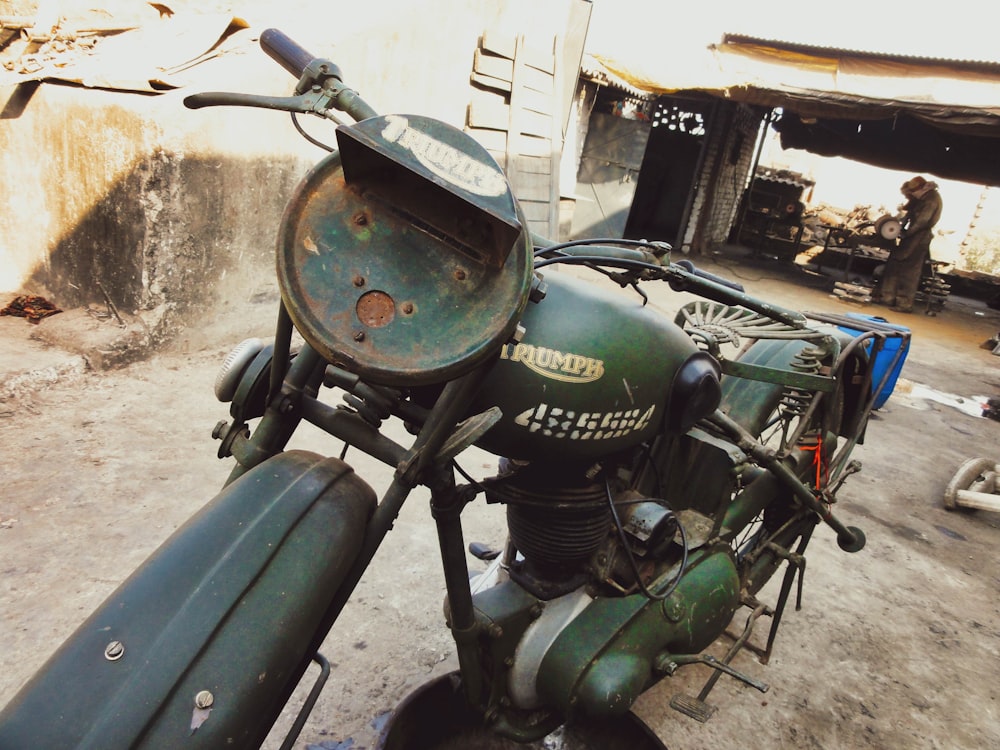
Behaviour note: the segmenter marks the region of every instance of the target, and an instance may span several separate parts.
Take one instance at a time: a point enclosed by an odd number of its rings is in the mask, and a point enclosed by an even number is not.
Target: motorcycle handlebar
[[[294,93],[299,96],[318,86],[330,93],[329,105],[338,110],[345,112],[357,121],[376,116],[377,112],[354,91],[343,85],[343,76],[339,66],[326,59],[318,59],[280,30],[270,28],[261,33],[259,43],[266,54],[276,61],[287,71],[299,79]]]
[[[280,64],[284,69],[297,78],[301,77],[305,69],[315,57],[300,45],[278,29],[270,28],[262,31],[259,42],[262,48],[266,54]]]
[[[689,273],[735,290],[741,292],[745,291],[743,285],[725,278],[697,268],[690,260],[683,259],[676,262],[676,265],[682,268]]]

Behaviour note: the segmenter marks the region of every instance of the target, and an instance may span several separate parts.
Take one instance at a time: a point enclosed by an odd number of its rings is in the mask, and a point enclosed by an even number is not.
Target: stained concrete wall
[[[469,76],[478,39],[484,29],[562,31],[569,2],[548,2],[543,9],[526,0],[484,3],[473,0],[439,0],[433,4],[375,0],[362,7],[301,0],[284,3],[250,0],[238,8],[251,25],[245,48],[190,69],[187,87],[158,95],[143,95],[45,83],[0,91],[0,202],[0,291],[27,291],[49,295],[63,308],[102,301],[104,291],[126,311],[168,306],[184,311],[196,310],[221,295],[248,294],[273,285],[274,245],[282,210],[299,180],[324,153],[300,139],[284,113],[251,109],[185,109],[183,97],[200,90],[225,90],[287,96],[294,81],[250,40],[266,27],[279,27],[316,55],[331,58],[343,68],[346,79],[377,111],[426,114],[463,127],[470,93]],[[334,142],[333,126],[316,118],[304,118],[306,128],[327,142]]]
[[[125,311],[153,307],[168,301],[186,305],[204,295],[204,281],[219,279],[243,265],[259,268],[272,253],[274,232],[286,198],[310,162],[304,153],[274,146],[290,139],[279,123],[258,114],[208,115],[186,111],[179,95],[149,97],[42,84],[15,120],[6,120],[0,136],[4,167],[0,180],[0,195],[8,209],[0,217],[0,251],[3,255],[4,286],[51,295],[62,308],[102,300],[105,291]]]

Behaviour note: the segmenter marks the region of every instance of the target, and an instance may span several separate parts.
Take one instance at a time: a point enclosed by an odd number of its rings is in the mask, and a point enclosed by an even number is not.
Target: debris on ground
[[[855,302],[865,304],[872,302],[871,291],[870,287],[862,284],[843,282],[836,282],[834,285],[833,296],[838,297],[848,302]]]
[[[7,315],[25,317],[30,323],[37,323],[44,318],[62,312],[57,306],[48,300],[38,295],[19,295],[0,311],[0,315]]]
[[[995,460],[986,458],[970,458],[963,463],[947,487],[944,496],[944,507],[949,510],[960,508],[1000,511],[1000,497],[997,493],[998,489],[998,474],[1000,467]]]
[[[997,334],[984,342],[979,347],[983,349],[989,350],[995,355],[1000,356],[1000,331]]]
[[[988,397],[984,406],[982,416],[996,421],[1000,421],[1000,397]]]
[[[897,403],[907,406],[918,406],[913,401],[924,402],[929,401],[949,406],[967,415],[975,417],[993,417],[988,413],[992,407],[990,402],[997,403],[997,398],[983,395],[965,396],[936,390],[925,385],[900,378],[894,392],[898,392]]]

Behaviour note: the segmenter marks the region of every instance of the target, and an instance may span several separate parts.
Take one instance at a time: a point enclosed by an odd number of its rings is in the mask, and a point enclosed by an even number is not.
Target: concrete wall
[[[149,97],[42,84],[15,121],[8,120],[0,133],[5,168],[0,176],[0,195],[8,209],[0,217],[0,245],[5,289],[23,289],[51,295],[59,306],[72,307],[103,299],[102,289],[125,311],[152,307],[168,301],[188,304],[204,296],[203,282],[249,266],[259,268],[272,254],[275,225],[291,189],[311,162],[302,152],[273,146],[290,139],[287,122],[258,113],[193,113],[184,108],[179,94]]]
[[[183,311],[198,310],[220,295],[247,294],[273,286],[273,248],[281,212],[299,179],[325,153],[301,140],[284,113],[247,109],[185,109],[182,97],[201,90],[226,90],[275,95],[288,95],[294,81],[261,51],[252,38],[267,27],[279,27],[316,55],[330,58],[342,67],[346,79],[377,111],[426,114],[463,127],[469,98],[469,76],[478,38],[484,29],[550,28],[556,34],[565,24],[568,2],[550,2],[543,8],[524,0],[484,3],[473,0],[440,0],[432,4],[379,0],[345,9],[337,4],[300,0],[284,3],[250,0],[238,8],[251,25],[245,48],[190,69],[187,87],[158,95],[142,95],[46,83],[0,90],[0,151],[3,161],[0,185],[0,290],[42,293],[64,308],[103,300],[103,290],[126,311],[169,305]],[[334,142],[333,126],[316,118],[302,118],[307,129],[325,141]]]

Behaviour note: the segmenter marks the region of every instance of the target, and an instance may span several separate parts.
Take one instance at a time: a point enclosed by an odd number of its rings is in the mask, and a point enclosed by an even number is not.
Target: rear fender
[[[308,650],[327,610],[359,552],[365,529],[376,502],[373,490],[342,461],[301,451],[291,451],[274,456],[232,483],[176,532],[86,620],[0,714],[0,748],[232,748],[255,747],[263,740],[312,655]],[[211,694],[209,709],[196,710],[195,696],[205,690]]]

